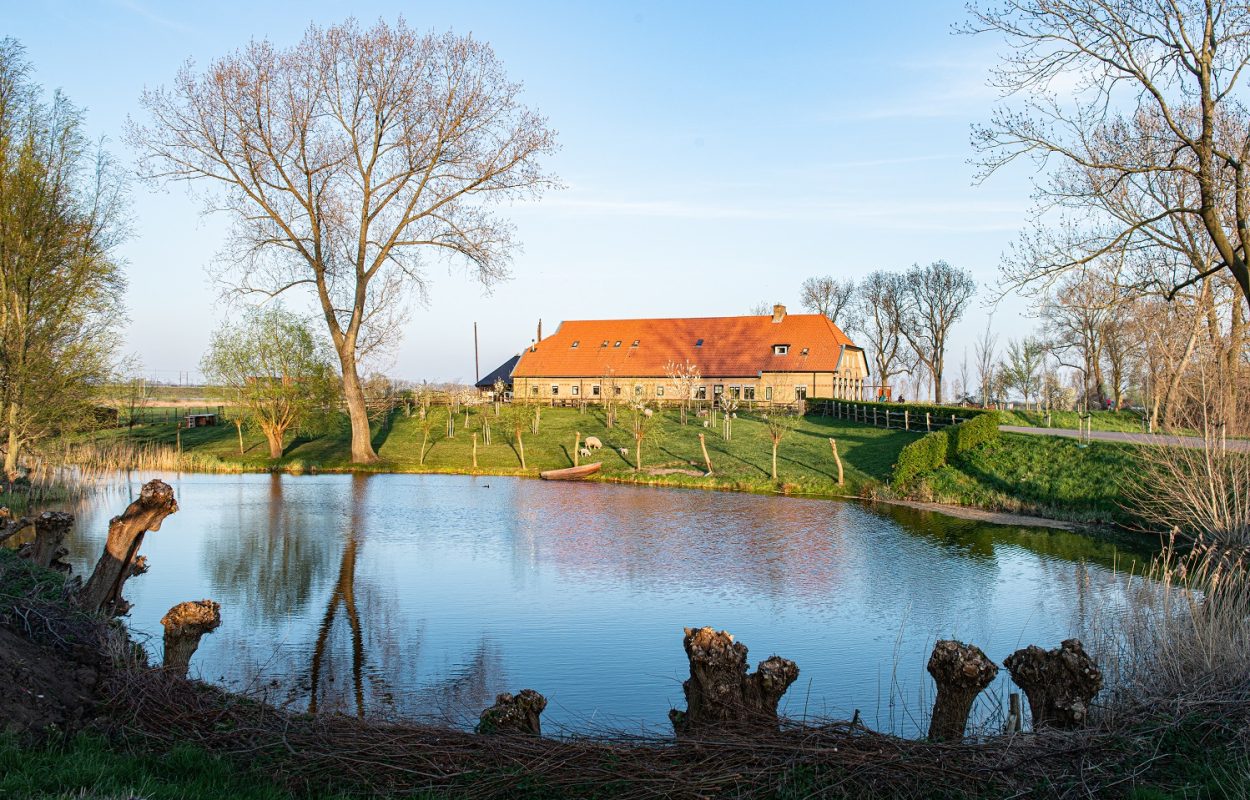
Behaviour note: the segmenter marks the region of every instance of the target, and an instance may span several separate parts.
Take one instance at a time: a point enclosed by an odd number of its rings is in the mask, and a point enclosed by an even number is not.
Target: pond
[[[728,630],[749,647],[752,665],[774,653],[797,661],[801,675],[782,702],[790,716],[849,718],[856,708],[870,726],[905,734],[916,732],[934,693],[924,664],[935,639],[953,637],[979,645],[996,661],[1030,642],[1049,647],[1084,628],[1099,609],[1118,604],[1121,570],[1144,553],[1124,553],[1111,543],[1061,531],[991,525],[905,509],[875,510],[855,503],[712,492],[447,475],[182,475],[173,484],[181,509],[142,544],[152,569],[126,585],[131,630],[160,659],[160,617],[177,601],[210,598],[222,603],[223,625],[203,642],[192,663],[192,674],[233,689],[254,691],[293,709],[438,720],[469,727],[498,692],[534,688],[548,697],[544,731],[666,732],[669,707],[684,707],[681,684],[687,673],[681,628],[708,625]],[[81,508],[70,557],[78,574],[88,569],[100,552],[109,517],[120,512],[141,485],[137,479],[94,495]],[[992,719],[1006,691],[1005,670],[976,713]]]

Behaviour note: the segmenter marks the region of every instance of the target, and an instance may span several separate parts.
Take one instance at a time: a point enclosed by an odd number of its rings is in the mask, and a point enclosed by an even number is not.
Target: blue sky
[[[1000,41],[951,35],[964,14],[962,2],[866,3],[749,3],[275,2],[158,3],[154,0],[7,0],[0,34],[21,40],[43,86],[60,88],[88,112],[88,127],[127,165],[134,159],[120,139],[142,89],[168,83],[186,58],[202,65],[256,37],[292,45],[311,21],[329,25],[352,13],[364,21],[403,15],[414,28],[469,33],[492,44],[529,104],[547,115],[563,149],[548,162],[567,187],[540,200],[507,208],[524,248],[514,255],[513,278],[487,295],[455,264],[433,262],[428,306],[414,306],[402,340],[379,366],[399,378],[441,380],[474,378],[472,322],[479,322],[483,375],[530,341],[540,316],[548,332],[562,319],[736,314],[762,302],[781,302],[798,311],[798,285],[809,275],[849,277],[943,259],[972,272],[989,298],[1001,255],[1026,222],[1030,186],[1022,169],[974,187],[969,126],[987,119],[996,94],[985,83]],[[206,272],[224,242],[225,219],[201,217],[199,203],[177,187],[168,191],[133,185],[134,236],[122,249],[129,275],[127,349],[141,357],[147,374],[167,381],[196,368],[211,331],[229,311]],[[956,366],[992,311],[979,302],[960,325],[947,361]],[[1005,337],[1028,333],[1027,302],[1010,296],[993,313]]]

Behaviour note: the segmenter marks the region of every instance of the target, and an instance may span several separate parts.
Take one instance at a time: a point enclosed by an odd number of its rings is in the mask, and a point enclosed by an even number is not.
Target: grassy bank
[[[1084,446],[1074,439],[1004,433],[999,440],[959,455],[954,461],[920,477],[909,488],[912,498],[1085,522],[1133,525],[1139,522],[1132,510],[1122,505],[1124,484],[1136,471],[1138,445],[1094,441]]]
[[[747,412],[733,422],[732,439],[723,439],[720,426],[705,428],[692,416],[688,425],[680,425],[675,412],[666,410],[654,433],[643,444],[643,470],[634,469],[634,441],[622,416],[615,428],[607,428],[602,409],[542,408],[537,434],[527,426],[523,434],[526,469],[521,469],[519,451],[503,416],[495,417],[493,407],[484,407],[457,414],[455,436],[447,436],[447,409],[435,407],[424,459],[420,455],[425,432],[420,418],[396,413],[387,424],[375,426],[373,443],[382,461],[367,468],[378,471],[536,475],[540,471],[572,466],[576,434],[599,437],[605,447],[581,462],[601,461],[601,480],[756,491],[785,491],[800,494],[859,493],[887,480],[900,450],[918,435],[812,416],[802,419],[781,443],[778,455],[778,482],[771,481],[771,442],[766,424]],[[262,435],[244,430],[241,452],[236,429],[230,424],[179,431],[171,423],[150,423],[129,428],[109,429],[77,443],[101,455],[99,466],[126,460],[126,454],[173,454],[180,440],[183,459],[195,459],[213,471],[286,469],[294,472],[351,470],[349,431],[344,427],[316,437],[300,436],[289,442],[281,459],[270,461]],[[838,488],[829,438],[837,439],[846,485]],[[704,434],[714,475],[704,478],[704,460],[697,435]],[[473,433],[477,433],[477,469],[473,467]],[[492,444],[484,445],[486,424],[490,424]]]

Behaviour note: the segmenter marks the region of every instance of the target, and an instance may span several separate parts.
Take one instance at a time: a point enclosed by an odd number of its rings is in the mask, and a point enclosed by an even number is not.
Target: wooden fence
[[[882,404],[864,404],[851,401],[824,399],[808,400],[808,413],[841,419],[878,427],[924,433],[952,426],[968,421],[971,417],[958,415],[954,410],[949,414],[925,410],[913,410],[900,403],[897,410]]]

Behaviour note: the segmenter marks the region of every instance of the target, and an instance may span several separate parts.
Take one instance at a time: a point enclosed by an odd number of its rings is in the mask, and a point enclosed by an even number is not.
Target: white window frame
[[[657,398],[664,396],[664,387],[661,385],[657,385],[655,392]]]
[[[592,386],[592,396],[597,397],[601,395],[601,389],[600,385],[596,384]]]
[[[756,387],[752,385],[744,385],[742,388],[742,399],[750,401],[754,401],[756,398]]]
[[[773,344],[773,355],[787,355],[788,353],[789,345],[783,344]]]
[[[570,390],[572,396],[580,396],[580,386],[575,384],[576,385],[572,385]]]
[[[551,396],[559,396],[559,384],[551,384]]]
[[[799,384],[794,387],[795,400],[806,400],[808,388],[806,384]]]

